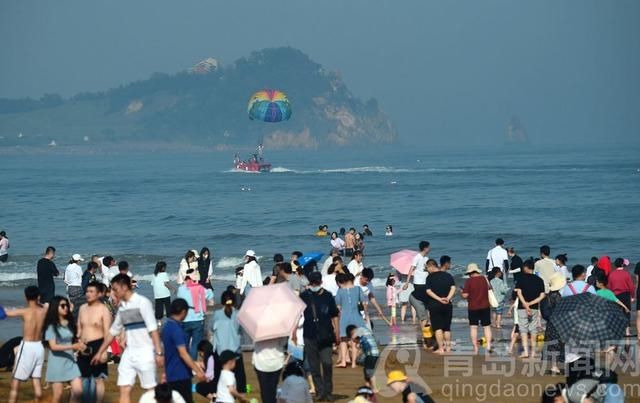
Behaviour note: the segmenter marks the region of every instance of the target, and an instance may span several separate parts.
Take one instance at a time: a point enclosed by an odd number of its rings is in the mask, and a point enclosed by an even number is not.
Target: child
[[[288,363],[284,370],[282,376],[283,382],[278,392],[278,402],[297,402],[312,403],[312,399],[309,385],[304,377],[304,372],[302,366],[302,362],[298,361]]]
[[[597,290],[595,294],[610,301],[615,303],[621,307],[627,314],[630,310],[620,301],[612,291],[607,288],[608,282],[608,277],[603,273],[601,272],[596,275],[596,284]]]
[[[510,317],[513,311],[513,317],[514,325],[511,334],[510,339],[510,344],[508,350],[508,354],[513,354],[513,350],[520,336],[519,328],[518,323],[518,311],[519,299],[515,298],[513,303],[510,307],[506,315]]]
[[[390,318],[391,322],[392,330],[394,330],[396,325],[396,306],[398,301],[398,297],[399,289],[397,280],[394,274],[389,274],[387,278],[386,285],[386,293],[387,305],[390,309]]]
[[[374,337],[369,329],[365,327],[357,327],[354,325],[348,325],[346,331],[347,337],[353,342],[360,345],[363,356],[364,378],[368,385],[376,392],[375,378],[374,375],[376,366],[379,356],[379,352],[377,344]]]
[[[402,395],[402,402],[411,402],[434,403],[433,399],[428,394],[426,390],[413,382],[405,375],[405,373],[399,370],[394,370],[388,373],[387,384],[391,390]]]
[[[223,403],[234,403],[236,398],[237,399],[242,402],[248,402],[244,394],[239,393],[236,388],[236,381],[234,371],[236,364],[237,354],[229,350],[225,350],[220,354],[219,358],[222,368],[217,386],[216,402]]]
[[[166,272],[166,264],[163,260],[156,263],[153,277],[150,282],[153,289],[155,304],[155,317],[159,325],[164,316],[169,316],[169,310],[171,302],[170,296],[173,291],[175,294],[175,289],[170,285],[169,278]]]
[[[42,389],[40,381],[43,363],[44,363],[44,350],[42,342],[42,331],[47,311],[47,305],[43,306],[39,303],[40,292],[37,286],[27,286],[24,291],[27,307],[23,308],[6,311],[6,317],[20,317],[23,321],[23,339],[19,346],[14,368],[8,402],[13,403],[18,401],[19,384],[31,378],[33,383],[35,400],[38,402],[42,395]]]
[[[198,357],[198,364],[205,373],[206,379],[205,381],[199,382],[195,385],[196,392],[206,398],[210,401],[215,399],[216,393],[217,381],[214,376],[215,372],[215,365],[213,351],[213,345],[207,340],[203,340],[197,345]]]
[[[503,312],[505,303],[505,299],[508,289],[504,281],[502,280],[503,274],[502,270],[498,267],[494,267],[489,275],[490,284],[493,290],[495,296],[499,306],[495,308],[491,307],[492,313],[492,321],[496,329],[502,329],[501,325],[502,317]]]

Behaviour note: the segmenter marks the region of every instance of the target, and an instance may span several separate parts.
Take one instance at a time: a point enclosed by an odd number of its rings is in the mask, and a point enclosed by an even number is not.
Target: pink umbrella
[[[255,287],[251,289],[238,314],[238,321],[254,342],[289,336],[297,325],[306,305],[290,288],[286,282],[262,287]]]
[[[390,256],[390,265],[394,268],[400,273],[404,274],[408,274],[413,260],[418,252],[411,250],[405,249],[397,252],[392,253]]]

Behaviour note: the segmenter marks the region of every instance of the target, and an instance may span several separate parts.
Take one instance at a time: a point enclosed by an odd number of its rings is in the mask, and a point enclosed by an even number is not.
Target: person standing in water
[[[64,281],[67,286],[67,295],[72,305],[72,311],[75,317],[76,317],[83,294],[82,285],[82,278],[83,274],[82,269],[79,263],[83,261],[82,257],[78,254],[74,254],[65,270],[64,277]]]
[[[16,356],[8,402],[13,403],[18,401],[20,383],[32,378],[34,393],[34,401],[39,402],[42,396],[42,389],[40,381],[44,359],[44,348],[42,343],[42,339],[44,322],[49,304],[41,305],[39,302],[40,292],[37,286],[27,286],[24,291],[27,307],[10,310],[5,311],[8,317],[20,317],[23,321],[23,339],[19,346]]]
[[[47,246],[44,257],[39,260],[37,264],[37,274],[38,288],[40,292],[41,301],[44,303],[50,302],[55,294],[55,288],[54,277],[56,277],[60,274],[53,260],[55,259],[56,249],[52,246]]]
[[[7,262],[8,258],[8,250],[10,246],[9,240],[6,235],[6,231],[0,231],[0,262]]]
[[[99,403],[103,402],[105,389],[105,380],[108,376],[108,367],[106,363],[102,362],[92,365],[91,360],[95,357],[108,333],[112,323],[112,319],[110,311],[102,301],[100,292],[101,284],[95,281],[87,285],[85,294],[87,303],[81,306],[79,310],[77,336],[88,348],[79,354],[78,363],[83,382],[83,391],[88,391],[93,389],[92,384],[95,384],[95,395],[91,396],[91,400]],[[98,357],[102,361],[106,361],[106,357]]]

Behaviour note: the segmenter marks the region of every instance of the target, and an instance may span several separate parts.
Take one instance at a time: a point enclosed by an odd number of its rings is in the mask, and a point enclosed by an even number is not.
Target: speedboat
[[[237,154],[234,160],[234,167],[236,170],[248,172],[271,172],[271,164],[266,161],[261,157],[258,156],[258,154],[253,154],[249,159],[245,160],[241,160]]]

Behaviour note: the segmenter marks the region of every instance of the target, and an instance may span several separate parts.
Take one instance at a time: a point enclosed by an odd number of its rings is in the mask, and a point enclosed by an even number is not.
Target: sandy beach
[[[425,382],[432,392],[432,396],[436,402],[514,402],[539,402],[541,394],[546,386],[562,382],[565,378],[561,376],[540,375],[541,361],[525,361],[513,359],[476,357],[454,355],[442,357],[430,353],[420,352],[417,373],[413,378]],[[357,387],[363,384],[361,368],[334,370],[334,393],[340,401],[347,401],[352,398]],[[640,386],[637,382],[638,368],[634,373],[619,373],[619,383],[626,393],[627,402],[640,402]],[[408,368],[402,364],[407,357],[413,361],[417,349],[409,347],[391,351],[386,361],[385,370]],[[107,402],[116,402],[118,397],[116,382],[116,366],[110,365],[110,376],[107,389]],[[259,387],[254,370],[247,365],[248,382],[254,389],[247,397],[259,399]],[[382,387],[377,401],[382,402],[401,402],[401,397]],[[20,401],[31,401],[33,397],[31,383],[24,383],[21,387]],[[3,371],[0,375],[0,389],[8,390],[11,374]],[[133,395],[137,401],[142,392],[140,388],[136,387]],[[251,363],[251,353],[245,353],[244,358],[245,363]],[[383,380],[382,368],[378,368],[376,378]],[[207,402],[203,397],[197,396],[193,399],[197,402]],[[45,391],[44,402],[49,402],[49,391]]]

